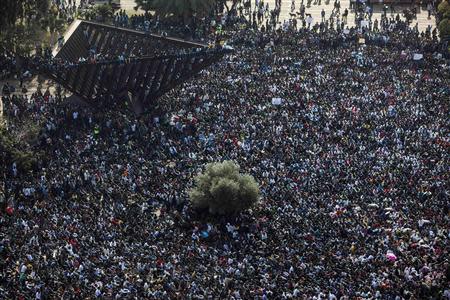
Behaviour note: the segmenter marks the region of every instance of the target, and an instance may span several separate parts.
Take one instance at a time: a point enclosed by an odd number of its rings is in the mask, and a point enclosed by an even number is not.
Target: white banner
[[[423,54],[417,54],[417,53],[413,55],[413,60],[421,60],[423,58]]]
[[[280,98],[272,98],[272,105],[281,105],[282,99]]]

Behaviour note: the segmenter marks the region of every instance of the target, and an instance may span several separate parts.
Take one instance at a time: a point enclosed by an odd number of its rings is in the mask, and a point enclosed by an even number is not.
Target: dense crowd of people
[[[263,0],[252,1],[248,0],[237,1],[237,6],[232,6],[232,10],[226,9],[223,4],[216,9],[223,13],[205,17],[201,19],[195,18],[183,20],[184,25],[180,27],[180,19],[175,17],[162,19],[148,12],[129,16],[123,9],[114,14],[113,23],[116,26],[126,27],[153,33],[164,34],[197,40],[205,38],[212,31],[221,32],[222,28],[243,22],[247,23],[256,30],[269,31],[282,27],[286,28],[290,26],[307,28],[324,26],[343,29],[351,24],[348,19],[352,13],[356,27],[365,27],[370,30],[377,31],[393,23],[403,20],[409,25],[416,19],[419,10],[418,3],[409,8],[395,10],[396,3],[381,6],[383,13],[379,18],[373,17],[374,2],[360,1],[350,2],[350,8],[341,9],[340,0],[334,0],[331,13],[327,13],[322,8],[320,21],[314,19],[309,11],[312,6],[321,5],[321,1],[314,1],[310,0],[304,1],[292,0],[289,18],[281,20],[280,16],[282,1],[276,0],[273,7]],[[422,2],[427,4],[428,18],[432,15],[437,5],[436,1]],[[422,34],[437,36],[437,30],[429,26]],[[325,5],[329,4],[331,0],[325,0]],[[414,25],[417,29],[418,22]]]
[[[15,72],[16,68],[16,63],[15,58],[12,54],[7,51],[3,51],[0,55],[0,80],[2,80],[6,78]]]
[[[238,20],[223,32],[236,52],[159,99],[149,115],[136,118],[130,111],[110,109],[93,110],[86,107],[65,105],[63,95],[39,91],[30,97],[19,95],[3,96],[4,112],[10,131],[31,120],[43,126],[36,146],[44,155],[33,173],[21,171],[14,162],[6,167],[5,206],[0,215],[0,296],[6,299],[155,299],[436,299],[450,297],[448,167],[449,63],[441,57],[437,41],[429,35],[421,36],[402,21],[394,20],[378,31],[338,28],[318,24],[310,29],[290,25],[276,31],[258,30]],[[260,183],[262,197],[258,205],[236,217],[215,218],[193,211],[189,204],[186,191],[193,185],[193,178],[208,162],[234,160]],[[99,95],[97,102],[106,104],[117,103],[112,95]]]

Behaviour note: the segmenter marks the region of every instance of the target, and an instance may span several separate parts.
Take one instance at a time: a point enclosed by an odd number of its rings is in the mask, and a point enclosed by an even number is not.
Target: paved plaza
[[[314,5],[314,0],[312,3],[310,8],[306,8],[306,13],[311,14],[314,20],[313,22],[320,22],[321,18],[321,10],[324,9],[326,13],[326,18],[329,17],[333,9],[333,5],[334,1],[332,0],[328,2],[322,0],[320,5]],[[419,31],[424,31],[430,24],[434,29],[435,23],[435,19],[433,15],[429,20],[428,17],[428,13],[425,7],[419,7],[418,10],[417,19],[414,19],[411,25],[414,26],[417,22],[418,24]],[[282,6],[281,5],[280,22],[290,18],[292,0],[281,0]],[[348,23],[349,27],[354,25],[354,15],[350,9],[350,0],[341,0],[341,14],[347,7],[349,10]],[[135,5],[134,0],[121,0],[121,8],[127,10],[128,12],[132,12]],[[374,6],[373,21],[377,19],[380,21],[382,13],[382,5],[378,4]],[[395,6],[396,12],[400,13],[408,6],[400,5]],[[269,3],[269,8],[272,9],[275,7],[275,0],[267,0],[263,3]],[[301,4],[301,0],[295,0],[295,11],[298,12]],[[255,0],[252,0],[252,9],[254,6]]]
[[[333,9],[334,1],[333,0],[329,1],[321,1],[320,6],[313,1],[310,8],[306,8],[306,13],[311,14],[315,22],[320,22],[321,18],[321,12],[324,8],[326,15],[324,16],[328,19],[331,14]],[[428,14],[425,8],[419,8],[417,16],[417,20],[413,20],[412,24],[413,26],[418,22],[418,27],[420,31],[425,30],[428,25],[434,26],[435,22],[434,17],[428,19]],[[281,0],[282,4],[280,16],[280,20],[284,20],[290,18],[292,0]],[[346,8],[350,11],[349,12],[348,20],[347,24],[350,26],[354,26],[354,14],[350,9],[350,0],[341,0],[341,10],[341,15]],[[382,5],[374,5],[373,22],[376,18],[380,21],[382,13]],[[396,12],[400,13],[408,6],[395,5]],[[300,7],[301,0],[295,0],[295,11],[298,12]],[[275,0],[269,0],[269,6],[271,9],[275,4]],[[305,5],[306,5],[306,0],[304,1]],[[390,13],[388,11],[388,16]]]

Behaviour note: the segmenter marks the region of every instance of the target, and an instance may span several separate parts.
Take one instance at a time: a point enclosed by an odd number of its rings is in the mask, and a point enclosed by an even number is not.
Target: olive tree
[[[240,212],[249,208],[257,202],[259,198],[259,186],[251,175],[239,173],[241,167],[232,161],[223,161],[225,162],[207,164],[204,172],[195,176],[195,186],[189,192],[189,197],[194,208],[201,209],[207,209],[212,214],[235,214]]]

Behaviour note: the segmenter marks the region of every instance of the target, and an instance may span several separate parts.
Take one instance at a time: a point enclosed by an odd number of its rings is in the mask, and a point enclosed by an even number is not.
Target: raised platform
[[[220,47],[211,49],[206,45],[174,38],[150,34],[144,32],[86,21],[77,20],[69,28],[66,34],[67,39],[63,45],[55,50],[55,57],[66,64],[49,67],[47,71],[53,79],[59,82],[76,95],[92,102],[100,94],[125,95],[130,92],[133,96],[133,102],[138,106],[143,107],[142,111],[146,111],[152,107],[151,102],[171,89],[199,72],[204,68],[217,61],[232,50]]]

